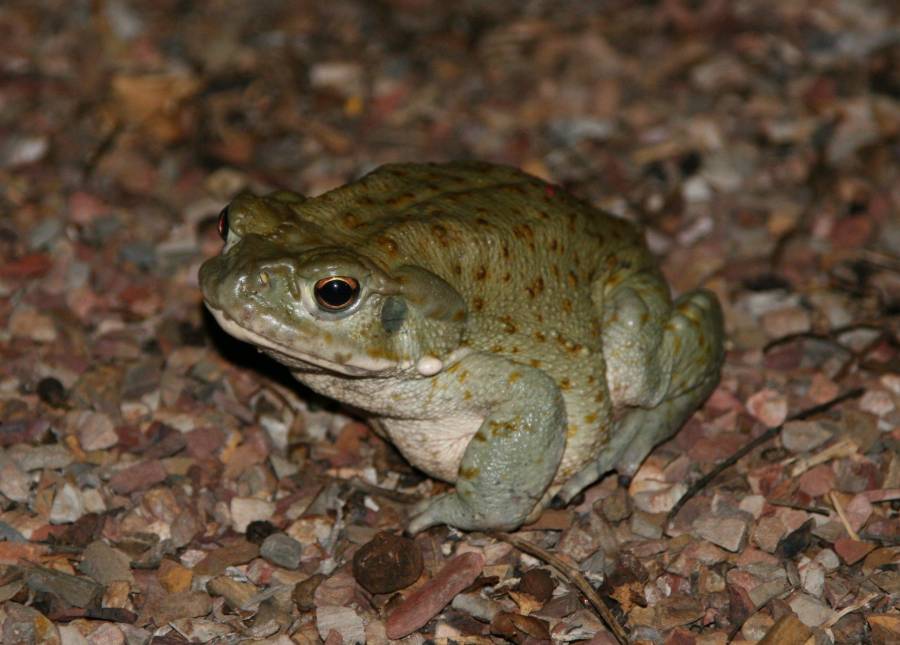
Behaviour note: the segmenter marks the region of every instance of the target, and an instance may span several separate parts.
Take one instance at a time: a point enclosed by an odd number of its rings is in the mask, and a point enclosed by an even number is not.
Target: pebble
[[[784,524],[779,518],[772,516],[762,517],[755,525],[753,533],[753,541],[763,550],[769,553],[774,553],[779,541],[785,534],[787,530]]]
[[[103,413],[85,410],[71,412],[67,417],[67,421],[74,430],[78,438],[81,448],[86,451],[105,450],[117,444],[119,440],[112,421],[109,416]]]
[[[612,522],[617,522],[628,518],[632,511],[630,498],[625,489],[618,487],[611,494],[600,502],[600,508],[606,519]]]
[[[388,617],[386,623],[386,633],[389,639],[403,638],[424,626],[452,600],[454,596],[470,585],[478,577],[484,566],[484,557],[475,552],[468,552],[450,559],[437,574],[405,598]]]
[[[854,564],[863,558],[876,547],[872,544],[867,542],[858,541],[847,537],[843,537],[835,541],[834,546],[835,552],[843,559],[846,564],[850,565]]]
[[[813,559],[800,569],[801,583],[804,590],[812,596],[819,598],[823,595],[825,580],[825,567]]]
[[[781,433],[782,445],[788,450],[795,453],[812,451],[827,441],[832,437],[832,432],[816,421],[799,420],[786,422]]]
[[[30,499],[31,480],[29,476],[17,466],[13,460],[5,461],[0,468],[0,493],[14,502],[25,503]]]
[[[41,313],[28,305],[19,305],[13,311],[9,319],[7,329],[13,337],[29,339],[38,343],[51,343],[57,340],[57,332],[53,319],[49,315]]]
[[[768,336],[773,339],[780,338],[795,334],[807,333],[811,327],[811,320],[809,312],[802,308],[794,306],[768,312],[763,315],[761,322],[763,328]]]
[[[41,401],[54,408],[59,408],[64,405],[67,397],[67,393],[62,383],[57,379],[53,377],[43,377],[37,384],[36,391]]]
[[[300,564],[302,552],[302,546],[298,541],[283,533],[279,532],[268,536],[262,543],[260,549],[260,555],[270,562],[278,566],[293,570],[298,568]]]
[[[57,491],[50,511],[49,520],[52,524],[61,524],[74,522],[84,515],[85,509],[80,490],[71,484],[65,483]]]
[[[84,551],[78,567],[80,571],[89,576],[101,584],[106,585],[116,581],[125,581],[133,584],[134,580],[130,567],[131,559],[120,550],[112,547],[100,540],[96,540],[88,545]]]
[[[271,519],[275,512],[275,505],[270,501],[255,498],[241,497],[235,497],[231,499],[230,507],[231,519],[234,530],[239,533],[244,533],[251,522]]]
[[[320,637],[328,644],[330,634],[334,631],[339,635],[343,645],[361,645],[366,643],[365,627],[361,617],[350,607],[324,606],[316,608],[316,627]]]
[[[830,618],[833,612],[827,605],[815,598],[805,593],[798,593],[787,602],[803,623],[810,627],[816,627],[820,625]]]
[[[138,463],[118,471],[110,478],[109,486],[119,494],[129,494],[136,491],[145,490],[164,481],[167,476],[167,472],[160,461],[155,459]]]
[[[831,549],[825,548],[820,551],[814,558],[814,560],[822,565],[826,571],[832,571],[836,569],[840,566],[840,562],[835,552]]]
[[[739,552],[744,545],[748,529],[748,522],[742,519],[733,517],[717,517],[707,516],[694,521],[694,534],[731,552]]]
[[[380,531],[372,540],[365,544],[353,555],[353,575],[357,582],[371,593],[390,593],[408,587],[418,579],[423,570],[423,560],[418,545],[410,538]]]
[[[780,392],[770,389],[763,389],[752,395],[747,401],[746,405],[749,412],[762,423],[768,427],[775,427],[781,424],[785,419],[787,415],[787,403],[786,399]]]
[[[871,413],[879,417],[884,416],[893,411],[896,407],[890,394],[884,390],[878,389],[867,391],[860,400],[859,406],[862,411]]]

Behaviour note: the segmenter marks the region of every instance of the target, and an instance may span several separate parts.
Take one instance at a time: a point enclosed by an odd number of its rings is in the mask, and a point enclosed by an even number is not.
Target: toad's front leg
[[[465,370],[478,375],[484,393],[470,391],[470,401],[487,412],[483,422],[467,445],[458,470],[455,491],[426,500],[415,509],[408,528],[411,534],[440,523],[466,530],[512,530],[521,525],[541,500],[557,471],[565,446],[566,417],[564,403],[558,387],[553,380],[540,370],[516,364],[500,357],[476,355],[464,359],[453,371]],[[451,374],[442,374],[439,378],[457,379]]]

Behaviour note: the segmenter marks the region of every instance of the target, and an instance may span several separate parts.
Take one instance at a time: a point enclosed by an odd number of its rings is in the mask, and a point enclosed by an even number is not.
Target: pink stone
[[[389,639],[400,639],[423,627],[438,613],[460,592],[471,584],[481,572],[484,566],[484,556],[474,552],[469,552],[457,556],[448,561],[437,575],[407,596],[386,620],[386,634]]]
[[[747,408],[751,414],[761,422],[768,427],[774,427],[780,425],[785,419],[787,415],[787,402],[785,397],[778,391],[771,389],[763,389],[752,395],[747,401]]]

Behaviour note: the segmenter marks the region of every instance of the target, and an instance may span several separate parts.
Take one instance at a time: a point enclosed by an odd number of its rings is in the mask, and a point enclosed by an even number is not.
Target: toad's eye
[[[358,281],[352,277],[333,276],[317,281],[314,287],[314,294],[319,307],[327,311],[341,311],[355,303],[359,295],[360,290]]]
[[[217,228],[218,232],[220,236],[223,240],[227,240],[228,232],[229,228],[228,213],[228,206],[222,209],[218,217]]]

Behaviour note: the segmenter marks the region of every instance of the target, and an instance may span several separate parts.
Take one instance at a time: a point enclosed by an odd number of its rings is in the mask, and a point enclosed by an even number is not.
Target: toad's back
[[[345,244],[389,269],[409,263],[428,269],[455,287],[467,302],[469,317],[467,340],[472,347],[504,354],[531,353],[522,347],[553,334],[562,353],[565,345],[599,347],[598,305],[602,306],[603,292],[636,272],[656,271],[639,232],[628,222],[609,216],[576,199],[563,190],[512,168],[477,162],[457,162],[445,164],[398,164],[383,166],[363,178],[303,204],[302,215],[331,230],[334,244]],[[547,346],[540,353],[555,352]]]

